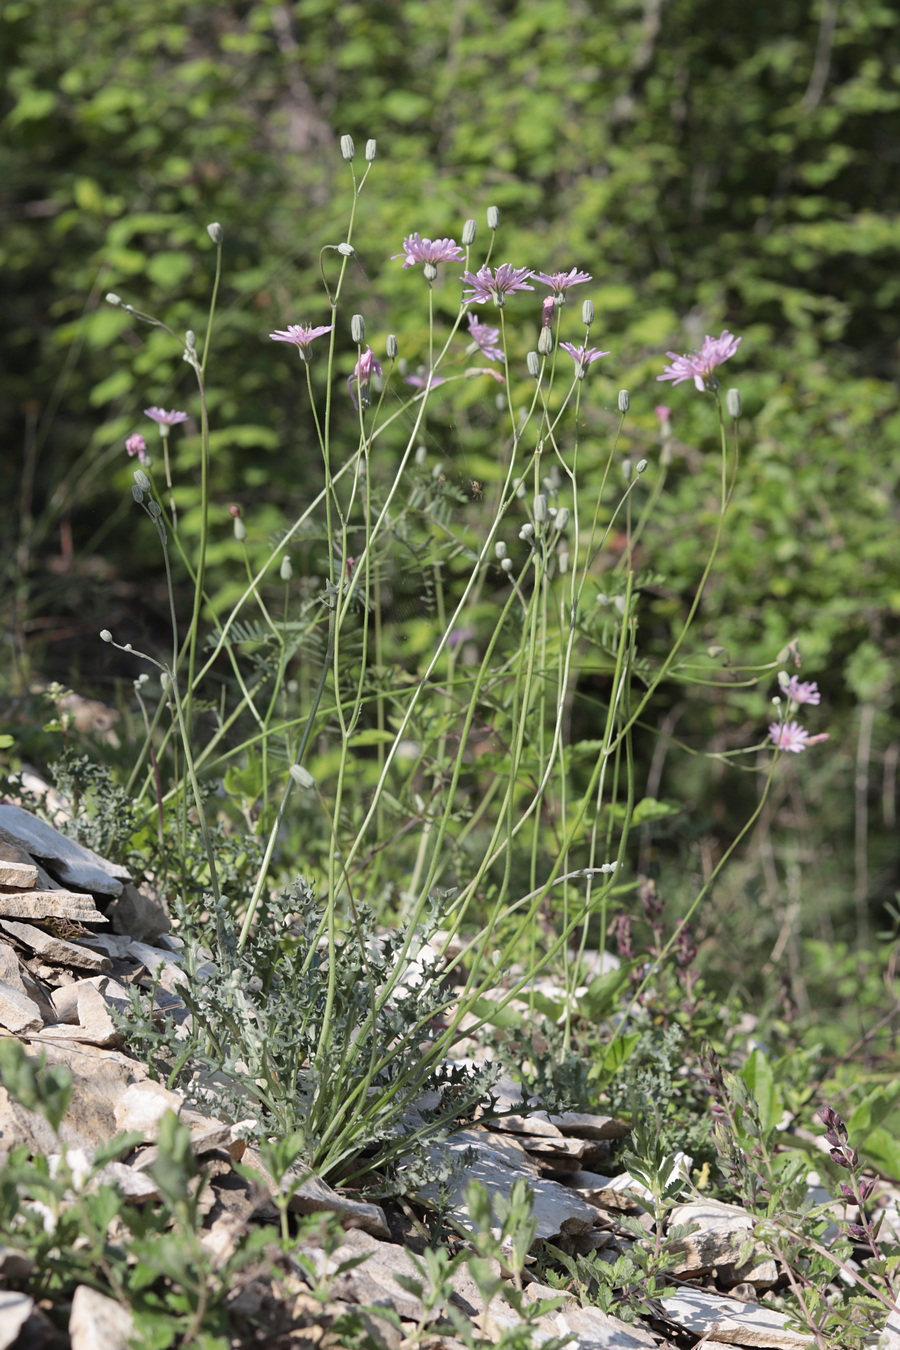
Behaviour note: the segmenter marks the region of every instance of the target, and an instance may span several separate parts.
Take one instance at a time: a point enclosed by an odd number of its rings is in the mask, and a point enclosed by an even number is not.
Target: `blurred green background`
[[[707,950],[735,982],[788,975],[795,1001],[829,1003],[828,951],[841,953],[852,985],[856,950],[884,953],[898,881],[896,794],[900,746],[896,678],[899,602],[897,361],[900,336],[900,11],[879,0],[793,0],[732,8],[706,0],[436,0],[179,3],[171,0],[6,0],[0,15],[0,288],[0,400],[6,689],[9,726],[35,761],[43,749],[31,736],[33,691],[54,678],[115,704],[115,677],[134,674],[95,638],[102,626],[133,642],[152,641],[167,612],[153,530],[136,527],[124,438],[147,428],[144,406],[197,408],[192,374],[169,339],[103,303],[109,290],[174,327],[203,331],[214,262],[206,224],[223,223],[225,275],[211,367],[214,562],[230,557],[232,501],[262,543],[301,510],[320,469],[296,355],[266,337],[291,322],[328,322],[317,266],[320,247],[343,239],[351,195],[338,137],[378,138],[378,157],[363,196],[338,351],[338,375],[353,369],[349,313],[362,311],[376,355],[392,331],[412,369],[423,359],[427,337],[422,276],[390,260],[409,231],[458,237],[464,220],[498,205],[502,225],[495,259],[541,270],[588,269],[598,319],[591,338],[613,354],[592,372],[581,432],[586,466],[605,457],[619,386],[632,389],[623,450],[658,457],[657,402],[671,406],[675,459],[654,529],[643,539],[644,564],[664,572],[670,596],[689,596],[710,524],[715,421],[710,397],[655,382],[666,350],[688,351],[726,326],[744,339],[721,379],[741,388],[745,413],[742,477],[699,634],[741,666],[770,661],[794,638],[823,698],[811,731],[830,730],[828,745],[783,763],[761,829],[722,883],[701,927]],[[662,888],[690,893],[753,808],[757,780],[672,751],[659,761],[659,793],[689,808],[655,839]],[[684,701],[677,686],[656,710],[659,723],[689,746],[724,751],[760,740],[775,684]],[[494,431],[472,392],[472,415],[432,419],[429,454],[487,477]],[[510,306],[514,354],[535,346],[535,314]],[[457,288],[436,292],[439,318],[455,315]],[[350,408],[338,414],[335,437],[356,444]]]

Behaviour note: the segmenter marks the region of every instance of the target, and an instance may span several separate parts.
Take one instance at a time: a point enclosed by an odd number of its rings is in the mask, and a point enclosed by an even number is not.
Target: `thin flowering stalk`
[[[168,448],[168,438],[171,427],[187,420],[188,413],[174,410],[167,412],[161,408],[153,406],[144,410],[146,416],[158,424],[162,441],[166,482],[169,493],[171,515],[173,532],[177,534],[177,512],[175,503]]]

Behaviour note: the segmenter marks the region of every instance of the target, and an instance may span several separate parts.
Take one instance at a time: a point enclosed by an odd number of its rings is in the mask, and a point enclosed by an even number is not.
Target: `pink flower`
[[[655,407],[654,411],[660,425],[660,429],[664,434],[668,434],[671,414],[670,408],[665,405],[659,405]]]
[[[476,274],[466,270],[461,279],[472,293],[463,297],[464,303],[476,303],[483,304],[491,300],[500,308],[504,303],[506,295],[519,290],[531,290],[535,288],[528,284],[528,278],[534,274],[527,268],[516,268],[509,264],[503,264],[497,267],[495,275],[488,266],[482,266]]]
[[[147,465],[151,462],[150,457],[147,451],[145,439],[140,433],[135,433],[127,439],[125,444],[127,452],[129,456],[137,456],[141,465]]]
[[[590,281],[592,277],[588,273],[579,271],[573,267],[568,273],[558,272],[553,274],[539,273],[534,273],[534,279],[551,288],[554,296],[559,297],[560,303],[565,303],[566,297],[565,292],[572,286]]]
[[[820,693],[816,682],[801,682],[795,674],[783,687],[786,697],[798,705],[805,704],[818,705],[820,701]]]
[[[486,359],[499,361],[503,359],[503,350],[498,344],[500,330],[478,321],[477,317],[469,310],[467,317],[469,326],[469,334],[473,342],[480,350]]]
[[[595,360],[610,354],[610,352],[582,346],[576,347],[570,343],[563,343],[559,345],[570,354],[575,363],[575,373],[577,378],[583,378],[588,366]]]
[[[783,723],[772,723],[769,727],[769,735],[776,747],[786,752],[799,753],[807,747],[829,740],[828,732],[812,736],[794,720]]]
[[[681,356],[673,352],[666,353],[672,359],[672,364],[664,368],[664,373],[657,377],[657,381],[670,380],[676,384],[692,378],[698,391],[703,392],[716,367],[735,354],[741,338],[736,338],[725,329],[719,338],[705,336],[700,352]]]
[[[363,408],[370,407],[369,390],[370,381],[373,375],[381,376],[383,372],[380,364],[375,357],[369,345],[359,358],[348,381],[348,386],[355,408],[360,406],[357,401],[356,392],[360,390],[360,398]]]
[[[420,263],[433,265],[445,261],[461,261],[465,256],[463,251],[453,238],[434,239],[423,238],[416,232],[404,238],[402,252],[392,256],[394,258],[405,257],[403,265],[405,269]]]
[[[277,330],[269,334],[271,340],[287,342],[297,345],[301,358],[305,361],[309,360],[308,347],[314,339],[333,331],[333,325],[316,327],[295,324],[288,326],[286,330]]]
[[[429,383],[428,373],[426,372],[421,374],[417,373],[406,377],[404,382],[416,388],[426,388]],[[432,373],[430,380],[430,386],[433,388],[447,381],[446,377]]]
[[[180,411],[171,411],[167,412],[160,408],[154,406],[144,410],[145,414],[163,428],[167,429],[177,424],[185,422],[188,418],[188,413]],[[161,432],[164,436],[168,434],[167,430]]]

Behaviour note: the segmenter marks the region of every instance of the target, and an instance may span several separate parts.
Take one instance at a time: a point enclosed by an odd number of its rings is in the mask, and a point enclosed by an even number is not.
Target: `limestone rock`
[[[661,1297],[658,1301],[672,1322],[696,1335],[726,1344],[744,1347],[759,1347],[763,1350],[801,1350],[815,1343],[812,1334],[789,1330],[787,1317],[777,1311],[695,1290],[684,1288],[677,1295]]]
[[[0,805],[0,826],[15,838],[29,853],[47,863],[49,869],[63,884],[98,894],[116,897],[122,892],[122,881],[131,880],[127,870],[102,858],[63,834],[21,807],[13,805]]]
[[[33,1032],[43,1027],[43,1018],[37,1005],[23,991],[0,979],[0,1026],[17,1034]]]
[[[758,1288],[768,1288],[776,1282],[778,1273],[776,1264],[761,1247],[756,1249],[739,1265],[742,1248],[746,1246],[753,1232],[753,1218],[741,1207],[712,1200],[677,1206],[672,1210],[669,1220],[671,1226],[694,1224],[698,1230],[669,1244],[668,1250],[681,1256],[680,1263],[673,1267],[673,1273],[683,1276],[709,1272],[716,1268],[722,1273],[723,1267],[733,1267],[734,1278],[726,1281],[727,1285],[743,1282]]]
[[[70,965],[80,969],[86,969],[99,971],[111,969],[111,962],[107,957],[98,955],[85,947],[54,937],[31,925],[4,920],[0,920],[0,928],[37,953],[46,961],[62,965]]]
[[[101,1047],[121,1044],[124,1038],[110,1015],[104,996],[91,981],[79,981],[76,985],[66,987],[66,994],[75,989],[75,1018],[71,1021],[55,1023],[45,1028],[43,1034],[61,1040],[70,1039]]]
[[[73,1297],[68,1327],[72,1350],[127,1350],[135,1331],[132,1313],[114,1300],[87,1286],[82,1285],[77,1288]]]
[[[0,856],[0,887],[10,887],[24,889],[32,888],[36,885],[38,876],[37,867],[32,863],[16,862]]]
[[[0,1290],[0,1350],[7,1350],[15,1344],[25,1323],[31,1315],[34,1307],[34,1300],[27,1295],[7,1290]]]
[[[31,890],[10,892],[0,891],[0,915],[11,918],[29,918],[38,920],[53,917],[66,919],[73,922],[105,924],[109,920],[96,908],[90,895],[55,888],[47,890]]]
[[[541,1329],[557,1335],[574,1335],[570,1350],[656,1350],[658,1339],[641,1327],[629,1324],[596,1308],[590,1307],[579,1308],[546,1315],[537,1323]]]
[[[128,1087],[117,1102],[114,1111],[117,1132],[135,1131],[142,1132],[146,1141],[156,1140],[160,1119],[168,1109],[179,1115],[183,1105],[183,1098],[178,1094],[151,1080],[146,1080]]]

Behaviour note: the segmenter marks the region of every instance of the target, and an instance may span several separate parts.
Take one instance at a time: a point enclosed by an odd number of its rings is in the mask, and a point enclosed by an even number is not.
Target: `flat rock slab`
[[[0,1350],[9,1350],[17,1340],[20,1332],[34,1309],[34,1301],[26,1294],[0,1289]]]
[[[0,856],[0,887],[9,887],[26,889],[32,888],[37,884],[38,870],[34,864],[9,860]]]
[[[43,1018],[38,1007],[27,994],[13,985],[0,980],[0,1026],[16,1034],[25,1034],[36,1031],[43,1026]]]
[[[575,1338],[568,1350],[656,1350],[658,1339],[639,1326],[629,1324],[596,1308],[584,1307],[547,1315],[539,1320],[540,1329],[559,1335],[571,1335]]]
[[[662,1297],[658,1301],[672,1322],[696,1335],[706,1337],[727,1345],[762,1348],[766,1350],[801,1350],[815,1343],[811,1333],[805,1334],[789,1329],[785,1315],[752,1303],[744,1303],[695,1290],[682,1290],[676,1296]]]
[[[160,1120],[168,1109],[179,1115],[183,1105],[183,1097],[150,1079],[130,1085],[122,1094],[114,1109],[117,1132],[137,1131],[143,1133],[145,1141],[153,1141],[157,1138]]]
[[[13,805],[0,805],[0,826],[17,840],[23,848],[49,865],[49,870],[64,884],[79,889],[116,897],[121,894],[123,882],[131,879],[127,870],[100,857],[91,850],[64,835],[23,808]]]
[[[76,991],[75,1018],[46,1026],[42,1034],[58,1040],[70,1039],[99,1047],[119,1046],[124,1040],[123,1033],[119,1030],[112,1018],[104,995],[90,981],[79,981],[74,987]]]
[[[683,1275],[710,1272],[714,1267],[738,1266],[742,1250],[752,1236],[754,1224],[751,1215],[741,1207],[712,1200],[676,1206],[668,1217],[671,1226],[694,1225],[697,1231],[669,1244],[667,1250],[680,1255],[680,1263],[672,1267],[673,1273]],[[778,1273],[775,1261],[769,1258],[762,1245],[754,1248],[736,1272],[737,1279],[725,1281],[727,1285],[746,1281],[756,1286],[770,1287],[776,1282]]]
[[[91,896],[78,892],[72,892],[61,889],[7,892],[0,890],[0,915],[11,918],[29,918],[38,920],[48,918],[63,918],[73,922],[106,924],[108,920],[95,906]]]
[[[112,964],[108,957],[102,956],[81,946],[57,938],[29,924],[0,920],[0,928],[36,952],[45,960],[53,964],[68,965],[81,969],[100,971],[110,970]]]

